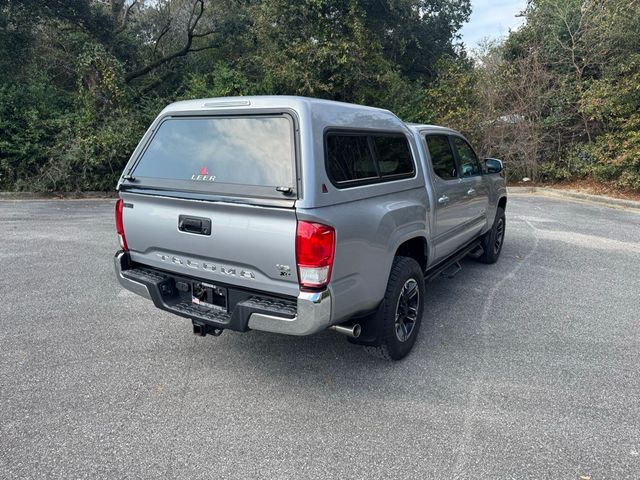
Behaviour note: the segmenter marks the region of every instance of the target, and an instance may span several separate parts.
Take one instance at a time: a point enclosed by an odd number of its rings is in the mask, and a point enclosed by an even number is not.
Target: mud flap
[[[383,300],[374,312],[366,316],[352,319],[352,323],[357,323],[361,325],[361,335],[357,338],[348,337],[348,341],[353,344],[368,346],[376,346],[380,345],[381,331],[383,323],[383,316],[385,301]]]

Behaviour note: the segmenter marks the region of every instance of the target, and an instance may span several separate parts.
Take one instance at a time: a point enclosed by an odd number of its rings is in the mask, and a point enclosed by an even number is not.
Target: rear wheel
[[[395,257],[393,263],[385,295],[379,343],[377,346],[368,346],[364,348],[373,355],[390,360],[400,360],[410,352],[416,340],[422,319],[425,292],[424,277],[420,266],[414,259],[406,257]]]
[[[490,231],[483,236],[482,241],[483,252],[478,259],[481,263],[491,264],[495,263],[498,259],[500,255],[504,241],[506,223],[505,212],[502,207],[498,207],[493,225]]]

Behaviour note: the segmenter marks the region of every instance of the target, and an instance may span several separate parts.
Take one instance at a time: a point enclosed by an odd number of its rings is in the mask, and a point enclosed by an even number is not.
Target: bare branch
[[[133,8],[135,6],[138,4],[138,0],[134,0],[126,9],[120,20],[120,24],[119,28],[115,31],[115,34],[118,34],[122,32],[126,29],[128,19],[130,12]]]
[[[136,71],[128,73],[124,79],[128,83],[135,79],[145,75],[157,68],[175,59],[186,55],[191,52],[195,52],[216,47],[214,45],[210,45],[203,47],[196,48],[192,47],[194,38],[200,38],[205,37],[215,32],[211,31],[195,33],[195,31],[204,13],[204,0],[195,0],[192,8],[190,12],[189,19],[187,25],[187,38],[184,46],[180,49],[156,60]],[[163,30],[156,41],[156,47],[161,38],[168,32],[168,24],[165,31]]]
[[[162,28],[158,36],[155,41],[153,51],[155,55],[156,52],[159,44],[161,40],[170,30],[171,25],[172,21],[172,17],[170,15],[168,19],[168,20]]]

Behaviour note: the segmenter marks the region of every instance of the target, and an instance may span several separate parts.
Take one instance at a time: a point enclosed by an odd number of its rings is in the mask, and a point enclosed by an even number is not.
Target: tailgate
[[[253,205],[170,198],[122,191],[121,196],[125,203],[123,214],[124,229],[132,261],[200,279],[285,295],[297,296],[299,292],[297,278],[295,250],[296,217],[294,208],[265,207]]]

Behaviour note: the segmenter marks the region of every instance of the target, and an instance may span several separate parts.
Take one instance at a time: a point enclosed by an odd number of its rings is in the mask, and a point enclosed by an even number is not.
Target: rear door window
[[[446,135],[427,135],[426,140],[434,171],[437,176],[444,180],[450,180],[458,178],[457,168],[454,155],[448,138]]]
[[[294,187],[294,144],[292,122],[287,116],[170,118],[162,122],[131,173],[144,184],[156,184],[163,180],[188,184],[191,189],[215,190],[219,184],[255,187]]]

